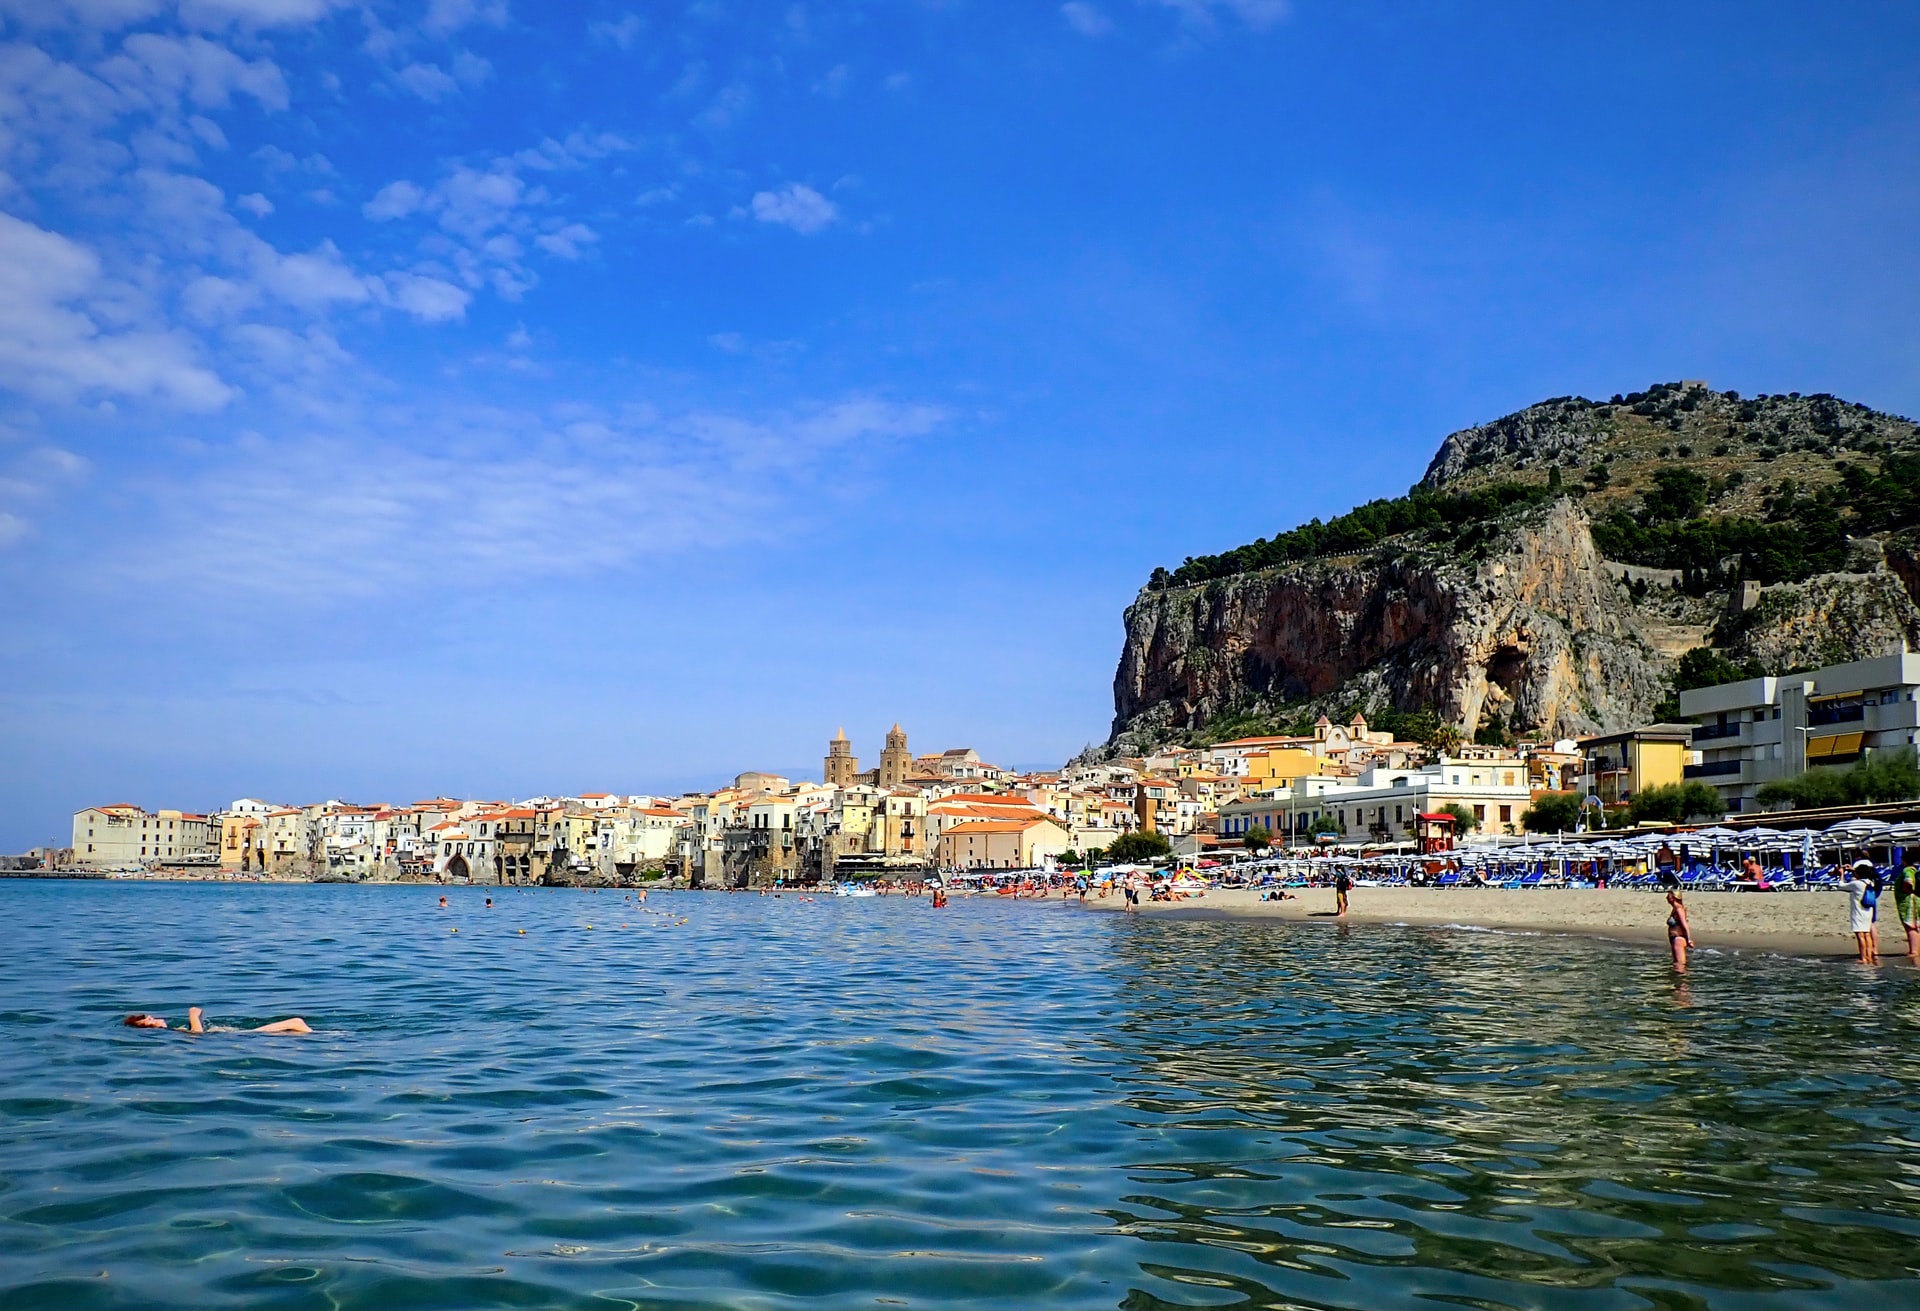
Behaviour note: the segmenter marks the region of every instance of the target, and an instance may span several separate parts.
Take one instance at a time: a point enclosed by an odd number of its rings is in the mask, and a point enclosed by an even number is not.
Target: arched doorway
[[[450,861],[446,871],[449,878],[464,880],[471,880],[470,868],[463,855],[456,854]]]

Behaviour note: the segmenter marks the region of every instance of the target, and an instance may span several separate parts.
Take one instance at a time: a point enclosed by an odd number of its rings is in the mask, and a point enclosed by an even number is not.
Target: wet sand
[[[1141,902],[1140,913],[1172,918],[1236,918],[1289,920],[1313,924],[1399,924],[1549,934],[1575,934],[1635,942],[1664,944],[1667,907],[1662,894],[1628,890],[1556,889],[1516,890],[1470,889],[1355,888],[1345,920],[1334,919],[1335,895],[1331,889],[1294,890],[1299,899],[1266,903],[1252,890],[1219,889],[1176,903]],[[1697,947],[1765,951],[1802,956],[1852,958],[1855,943],[1848,929],[1848,898],[1839,891],[1794,893],[1691,893],[1685,901]],[[1904,935],[1894,916],[1890,892],[1883,900],[1879,929],[1880,951],[1888,964],[1906,965]],[[1086,908],[1110,913],[1125,910],[1118,893],[1105,899],[1089,896]]]

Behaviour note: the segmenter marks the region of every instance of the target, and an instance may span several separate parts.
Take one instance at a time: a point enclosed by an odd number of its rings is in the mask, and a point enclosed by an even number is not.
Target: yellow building
[[[1315,774],[1322,761],[1313,751],[1301,748],[1275,748],[1247,755],[1245,781],[1249,786],[1262,787],[1277,783],[1286,783]]]
[[[1584,776],[1590,791],[1606,806],[1626,804],[1643,789],[1679,783],[1685,778],[1685,768],[1692,760],[1692,725],[1656,724],[1619,733],[1580,740]]]

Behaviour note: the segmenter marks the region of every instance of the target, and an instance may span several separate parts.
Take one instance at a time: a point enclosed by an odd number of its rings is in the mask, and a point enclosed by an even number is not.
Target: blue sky
[[[1107,731],[1122,610],[1150,569],[1406,488],[1445,433],[1555,394],[1602,395],[1687,376],[1746,391],[1829,390],[1880,408],[1920,413],[1920,14],[1911,5],[1422,3],[1418,0],[1099,0],[1062,4],[868,3],[525,4],[522,0],[0,0],[0,851],[60,837],[83,803],[217,806],[237,796],[374,799],[707,787],[748,766],[811,772],[838,724],[869,759],[896,717],[920,750],[967,744],[1006,764],[1054,763]]]

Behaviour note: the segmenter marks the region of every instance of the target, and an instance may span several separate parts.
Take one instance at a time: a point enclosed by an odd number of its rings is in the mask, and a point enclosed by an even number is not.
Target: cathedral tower
[[[828,786],[845,787],[852,786],[859,771],[858,760],[851,754],[851,745],[842,727],[830,742],[827,755],[824,761],[824,781]]]
[[[881,756],[878,774],[880,787],[893,787],[902,785],[912,771],[915,761],[908,747],[907,736],[897,722],[886,736],[884,749]]]

